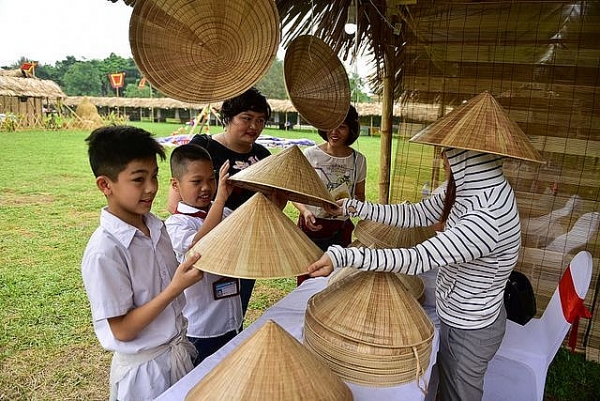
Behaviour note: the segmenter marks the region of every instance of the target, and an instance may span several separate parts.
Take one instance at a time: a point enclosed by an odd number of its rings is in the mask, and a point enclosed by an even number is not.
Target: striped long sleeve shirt
[[[463,329],[476,329],[485,327],[494,322],[500,312],[506,282],[517,260],[521,244],[520,223],[514,192],[502,173],[500,156],[456,149],[449,149],[446,153],[456,185],[456,199],[443,232],[411,248],[403,249],[382,249],[330,247],[327,252],[335,267],[353,267],[366,270],[418,274],[439,266],[436,284],[436,305],[439,318],[451,326]],[[345,214],[405,228],[432,225],[441,218],[445,192],[415,204],[380,205],[354,200],[345,201],[343,208]]]

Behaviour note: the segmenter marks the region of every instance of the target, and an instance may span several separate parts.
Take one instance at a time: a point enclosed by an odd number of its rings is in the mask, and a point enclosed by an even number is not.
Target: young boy
[[[96,185],[106,198],[107,206],[101,210],[100,225],[92,235],[84,252],[82,263],[82,276],[91,307],[94,329],[102,347],[114,352],[110,376],[111,400],[140,400],[153,399],[193,368],[194,348],[186,337],[187,322],[181,313],[185,302],[184,289],[202,279],[202,272],[192,266],[199,256],[191,256],[178,266],[167,231],[162,221],[150,212],[158,187],[157,155],[165,159],[164,149],[145,130],[128,126],[112,126],[95,129],[87,139],[90,164],[96,179]]]
[[[171,179],[171,187],[181,198],[174,213],[165,222],[177,258],[181,261],[190,248],[201,238],[218,224],[231,210],[224,205],[232,191],[231,185],[227,183],[229,164],[228,160],[220,167],[218,191],[216,183],[214,167],[209,153],[201,146],[194,144],[185,144],[174,149],[170,157]],[[195,346],[198,352],[197,364],[218,350],[236,335],[243,319],[241,300],[239,293],[239,280],[205,272],[203,280],[184,290],[187,302],[183,312],[189,322],[188,338]],[[216,199],[212,201],[216,191]]]

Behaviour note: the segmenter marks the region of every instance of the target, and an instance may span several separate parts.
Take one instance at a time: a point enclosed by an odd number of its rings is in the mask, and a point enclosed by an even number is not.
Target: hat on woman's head
[[[273,0],[257,0],[253,1],[233,0],[225,4],[219,0],[146,0],[136,2],[131,18],[129,32],[132,54],[139,70],[160,91],[175,99],[190,102],[215,102],[239,95],[255,84],[267,72],[275,58],[280,39],[280,25],[278,11]]]
[[[494,154],[540,163],[545,163],[539,153],[533,146],[529,139],[517,124],[509,118],[507,113],[487,90],[453,110],[413,136],[409,141],[451,148],[462,149]]]
[[[345,145],[349,146],[353,144],[359,136],[360,132],[360,125],[358,113],[354,106],[350,105],[348,112],[342,124],[344,123],[348,126],[349,130],[349,135],[345,143]],[[326,141],[328,140],[327,135],[329,131],[325,130],[318,130],[318,134],[320,135],[322,139]]]
[[[293,105],[304,119],[319,130],[328,130],[336,128],[341,124],[348,113],[350,102],[350,89],[348,77],[345,68],[335,53],[323,40],[311,35],[303,35],[292,40],[286,50],[284,61],[284,74],[286,89]]]

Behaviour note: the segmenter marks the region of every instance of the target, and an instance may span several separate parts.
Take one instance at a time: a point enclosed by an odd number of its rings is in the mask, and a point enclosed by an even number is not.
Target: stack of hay
[[[74,128],[78,128],[86,130],[92,130],[96,128],[100,127],[104,125],[103,121],[99,114],[95,105],[85,96],[77,107],[75,111],[76,119],[73,123]]]
[[[390,273],[365,272],[349,276],[334,283],[310,299],[305,316],[304,345],[328,365],[337,374],[346,381],[369,386],[393,386],[417,380],[427,369],[431,355],[434,326],[417,301],[405,291],[397,275]]]

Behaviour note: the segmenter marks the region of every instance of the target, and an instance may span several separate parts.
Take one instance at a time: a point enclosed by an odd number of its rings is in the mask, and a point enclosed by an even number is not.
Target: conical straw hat
[[[345,68],[335,53],[323,40],[311,35],[302,35],[292,40],[286,50],[284,61],[284,75],[287,92],[292,103],[304,119],[316,128],[322,130],[330,130],[338,127],[344,120],[348,112],[350,104],[350,89],[348,77]]]
[[[324,184],[298,146],[294,145],[287,149],[263,159],[229,178],[230,182],[234,185],[254,191],[261,192],[268,195],[274,189],[279,189],[287,192],[288,200],[316,206],[323,206],[328,203],[332,205],[337,206]]]
[[[425,286],[423,281],[418,275],[410,275],[398,273],[395,273],[405,291],[406,291],[411,295],[422,305],[425,300],[424,293],[425,295]],[[365,271],[351,268],[343,268],[330,276],[328,280],[328,285],[331,285],[336,282],[344,279],[354,274],[359,274]],[[360,243],[352,246],[357,247],[364,246]]]
[[[401,228],[380,223],[369,220],[360,220],[357,224],[354,232],[358,240],[363,244],[372,244],[374,248],[409,248],[435,235],[434,230],[429,227],[423,227]]]
[[[269,320],[237,348],[228,355],[196,385],[190,391],[185,398],[186,401],[205,400],[348,400],[353,400],[352,393],[346,384],[330,370],[328,366],[319,360],[314,355],[276,323]]]
[[[140,71],[160,91],[173,98],[188,102],[215,102],[239,95],[258,82],[270,67],[276,56],[280,40],[280,25],[278,12],[274,0],[245,1],[241,0],[229,0],[226,4],[221,0],[146,0],[136,2],[131,16],[129,34],[133,57]]]
[[[507,113],[487,90],[453,110],[413,136],[409,141],[450,148],[454,148],[478,151],[484,153],[490,153],[540,163],[545,163],[541,156],[518,125],[510,119]]]
[[[418,303],[399,284],[399,279],[395,274],[371,272],[362,272],[358,274],[352,274],[328,287],[324,290],[310,298],[305,315],[304,345],[330,366],[331,369],[346,381],[371,386],[385,386],[401,384],[418,379],[427,369],[432,349],[433,325]]]
[[[192,251],[199,253],[202,257],[193,265],[200,270],[225,276],[244,278],[276,278],[296,276],[307,273],[307,267],[321,257],[323,253],[290,219],[261,193],[257,193],[232,213],[194,245]]]
[[[387,348],[403,347],[408,345],[417,344],[432,338],[433,334],[433,324],[416,300],[406,292],[399,279],[395,274],[376,272],[361,272],[333,284],[314,296],[309,300],[307,313],[322,325],[327,327],[341,336],[355,341]]]

